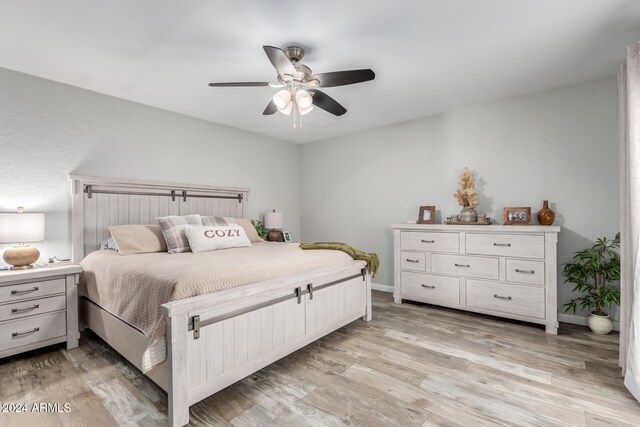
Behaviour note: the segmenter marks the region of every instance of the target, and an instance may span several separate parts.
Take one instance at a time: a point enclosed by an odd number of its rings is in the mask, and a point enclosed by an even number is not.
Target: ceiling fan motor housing
[[[302,47],[296,46],[290,46],[288,47],[287,47],[283,50],[286,55],[294,64],[297,62],[301,61],[304,56],[304,50]]]

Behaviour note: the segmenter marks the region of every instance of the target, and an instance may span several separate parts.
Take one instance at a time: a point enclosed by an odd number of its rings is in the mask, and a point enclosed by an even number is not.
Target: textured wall
[[[381,284],[393,285],[393,245],[390,224],[416,220],[420,205],[437,205],[437,222],[460,209],[453,197],[460,172],[466,165],[476,172],[476,183],[480,196],[479,212],[485,212],[501,221],[503,206],[531,206],[533,213],[540,209],[544,198],[557,213],[555,224],[563,227],[559,240],[559,264],[568,262],[575,251],[590,245],[597,236],[613,237],[619,229],[618,204],[617,88],[615,79],[610,78],[524,97],[471,107],[445,114],[389,126],[348,136],[305,145],[302,152],[302,218],[303,240],[341,240],[380,254],[382,266],[379,275],[374,281]],[[559,278],[559,302],[564,304],[571,296],[571,288]]]
[[[300,149],[298,145],[222,126],[0,68],[0,211],[14,211],[19,204],[28,210],[46,213],[46,242],[37,245],[45,257],[56,255],[61,258],[70,256],[70,202],[68,173],[230,186],[251,188],[248,207],[250,216],[254,219],[273,207],[285,214],[285,226],[297,240],[300,235],[299,165]]]

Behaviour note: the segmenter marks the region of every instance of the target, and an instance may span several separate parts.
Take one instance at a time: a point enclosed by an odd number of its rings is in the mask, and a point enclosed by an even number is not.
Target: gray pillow
[[[184,230],[187,225],[203,225],[200,215],[188,215],[186,216],[174,216],[160,217],[156,218],[161,228],[169,253],[179,253],[191,251],[187,237]]]

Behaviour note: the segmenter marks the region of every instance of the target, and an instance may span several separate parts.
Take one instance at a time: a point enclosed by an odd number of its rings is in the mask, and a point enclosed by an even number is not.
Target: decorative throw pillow
[[[129,225],[120,225],[107,227],[115,243],[115,247],[121,255],[126,255],[147,253],[160,252],[166,252],[167,249],[161,228],[156,225],[148,225],[133,224]]]
[[[112,236],[107,239],[107,240],[101,242],[99,248],[101,250],[113,250],[118,251],[118,248],[116,243]]]
[[[218,226],[222,226],[232,224],[237,224],[241,226],[244,230],[247,236],[251,243],[263,242],[264,241],[258,234],[255,228],[249,219],[239,218],[225,217],[203,216],[202,221],[203,225]]]
[[[196,253],[216,250],[221,249],[235,248],[252,246],[242,226],[232,224],[225,226],[201,226],[193,225],[187,226],[184,230],[189,242],[192,252]]]
[[[185,216],[174,216],[160,217],[156,218],[162,230],[166,244],[169,253],[180,253],[190,251],[189,242],[184,231],[185,227],[189,225],[202,225],[202,223],[200,215],[189,215]]]

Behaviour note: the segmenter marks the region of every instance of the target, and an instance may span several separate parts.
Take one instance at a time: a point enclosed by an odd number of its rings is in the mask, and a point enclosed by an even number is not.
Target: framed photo
[[[288,231],[284,231],[284,241],[287,242],[292,242],[292,238],[290,232]]]
[[[435,224],[435,206],[420,206],[419,217],[417,221],[418,224]]]
[[[503,223],[506,225],[526,225],[530,224],[531,216],[531,207],[505,207],[503,210]]]

